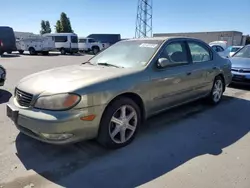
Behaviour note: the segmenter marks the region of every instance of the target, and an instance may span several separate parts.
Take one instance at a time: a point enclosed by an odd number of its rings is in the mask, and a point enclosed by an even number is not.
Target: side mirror
[[[166,58],[159,58],[158,61],[157,66],[161,68],[163,68],[170,64],[170,61]]]

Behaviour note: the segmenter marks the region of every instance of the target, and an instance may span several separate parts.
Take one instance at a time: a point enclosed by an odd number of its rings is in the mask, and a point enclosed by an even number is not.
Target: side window
[[[89,43],[95,43],[95,40],[93,39],[89,39]]]
[[[68,41],[67,36],[55,36],[55,42],[67,42]]]
[[[175,42],[168,44],[163,51],[160,56],[160,58],[164,58],[168,59],[170,63],[174,65],[179,64],[186,64],[188,63],[187,52],[186,48],[185,43],[181,42]]]
[[[218,50],[218,52],[223,52],[224,50],[221,46],[217,46]]]
[[[212,46],[212,49],[217,52],[217,47],[216,46]]]
[[[209,50],[205,47],[202,46],[204,45],[194,42],[188,42],[188,47],[189,45],[191,55],[192,57],[192,61],[195,63],[210,61],[211,60],[211,56]]]

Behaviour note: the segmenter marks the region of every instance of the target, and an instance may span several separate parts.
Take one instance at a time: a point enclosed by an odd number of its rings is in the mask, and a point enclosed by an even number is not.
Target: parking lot
[[[78,64],[87,60],[91,55],[64,55],[52,54],[48,56],[36,56],[11,54],[0,58],[0,64],[7,69],[7,80],[4,87],[0,88],[0,164],[1,168],[0,177],[0,187],[90,187],[113,187],[117,188],[138,187],[169,187],[180,188],[184,187],[221,188],[237,187],[242,188],[250,188],[250,136],[249,132],[250,126],[248,117],[250,110],[250,93],[248,87],[228,87],[224,95],[224,100],[217,107],[211,107],[200,101],[174,109],[156,116],[148,120],[142,128],[133,143],[121,149],[112,151],[104,149],[93,140],[66,146],[56,146],[42,143],[21,134],[6,116],[6,103],[12,96],[15,85],[23,77],[42,70],[60,66]]]

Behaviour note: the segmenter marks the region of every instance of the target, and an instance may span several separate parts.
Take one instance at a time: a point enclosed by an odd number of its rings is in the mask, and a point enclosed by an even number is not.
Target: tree
[[[61,24],[60,20],[57,20],[55,27],[56,32],[59,33],[62,31]]]
[[[42,20],[41,23],[41,27],[40,34],[45,34],[46,32],[46,25],[44,20]]]
[[[42,20],[41,23],[41,27],[40,34],[51,33],[51,29],[49,21]]]
[[[67,16],[66,13],[62,12],[60,16],[60,20],[57,21],[55,27],[57,33],[69,33],[73,32],[71,25],[70,20]]]
[[[47,21],[45,22],[46,32],[47,33],[51,33],[51,30],[50,23],[51,22]]]

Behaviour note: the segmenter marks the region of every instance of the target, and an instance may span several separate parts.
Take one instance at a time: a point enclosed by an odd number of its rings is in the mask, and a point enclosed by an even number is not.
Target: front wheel
[[[106,147],[109,148],[113,149],[122,147],[127,145],[131,142],[132,142],[141,123],[141,117],[140,110],[137,104],[132,100],[128,98],[118,98],[120,99],[113,102],[107,108],[104,113],[101,121],[97,140],[98,139],[99,143],[100,143]]]
[[[208,99],[210,103],[210,104],[214,104],[215,105],[219,103],[221,101],[224,89],[224,82],[221,76],[217,76],[214,81],[213,87],[208,98]]]

